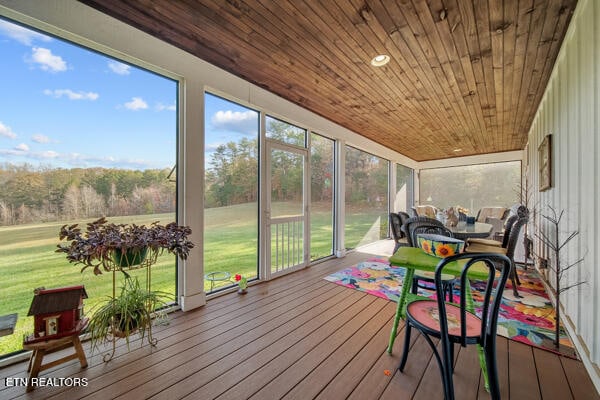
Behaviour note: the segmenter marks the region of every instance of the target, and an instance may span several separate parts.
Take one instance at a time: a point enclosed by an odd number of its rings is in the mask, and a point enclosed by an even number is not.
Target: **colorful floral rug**
[[[508,282],[503,294],[503,299],[498,324],[498,334],[507,338],[577,359],[575,348],[561,325],[560,351],[556,350],[553,343],[555,326],[555,311],[552,304],[536,271],[532,267],[525,271],[519,268],[518,272],[521,283],[518,290],[522,298],[515,298],[512,293],[512,284]],[[386,258],[372,258],[325,277],[328,281],[386,299],[397,302],[400,295],[405,269],[398,267],[391,267]],[[476,281],[472,283],[473,296],[476,306],[481,296],[478,287],[482,284]],[[419,295],[435,298],[435,291],[419,288]],[[458,296],[459,289],[455,288],[455,295]]]

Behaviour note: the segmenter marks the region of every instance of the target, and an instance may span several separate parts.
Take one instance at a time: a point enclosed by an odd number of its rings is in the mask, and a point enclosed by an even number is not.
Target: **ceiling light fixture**
[[[388,55],[382,54],[374,57],[371,61],[371,65],[376,67],[380,67],[385,65],[390,61],[390,57]]]
[[[454,152],[458,152],[462,151],[462,148],[457,148],[453,149]]]

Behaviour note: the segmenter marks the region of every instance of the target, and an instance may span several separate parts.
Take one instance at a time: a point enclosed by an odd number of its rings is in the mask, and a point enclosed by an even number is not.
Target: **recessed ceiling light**
[[[457,148],[452,150],[455,152],[459,152],[462,151],[462,148]]]
[[[371,61],[371,65],[378,67],[386,65],[390,60],[390,58],[388,55],[382,54],[374,57]]]

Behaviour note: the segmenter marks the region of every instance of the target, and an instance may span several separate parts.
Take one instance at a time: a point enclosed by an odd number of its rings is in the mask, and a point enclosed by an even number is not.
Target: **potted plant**
[[[113,272],[113,295],[92,313],[88,327],[92,340],[92,348],[97,347],[99,341],[108,341],[112,339],[114,351],[103,358],[106,362],[114,355],[116,337],[125,337],[129,346],[129,335],[138,330],[143,341],[146,336],[149,343],[155,345],[152,335],[152,319],[155,311],[166,304],[168,293],[152,291],[150,287],[150,268],[164,251],[174,254],[185,260],[194,245],[188,238],[191,233],[191,228],[173,223],[162,225],[156,222],[149,225],[123,224],[109,223],[104,217],[87,224],[86,229],[81,229],[78,224],[61,226],[59,239],[68,241],[58,245],[57,252],[65,253],[67,260],[71,263],[83,265],[82,272],[91,267],[97,276],[105,272]],[[143,288],[137,279],[131,278],[127,270],[146,267],[146,284]],[[124,283],[117,297],[115,271],[124,273]]]
[[[125,338],[129,349],[129,336],[137,331],[143,341],[147,334],[149,343],[153,343],[150,327],[152,323],[154,311],[166,305],[169,296],[167,292],[150,291],[140,285],[138,278],[124,278],[124,284],[121,288],[120,296],[114,297],[109,297],[105,303],[101,304],[95,309],[89,322],[87,330],[90,334],[93,349],[97,348],[99,342],[108,342],[112,336],[116,337]],[[163,315],[158,311],[159,316]]]
[[[236,274],[234,278],[238,285],[238,293],[241,294],[246,294],[247,292],[247,278],[242,276],[241,274]]]
[[[194,244],[187,238],[191,233],[191,228],[172,223],[162,226],[157,221],[148,226],[132,224],[119,224],[109,223],[104,217],[87,224],[85,230],[81,229],[78,224],[62,226],[59,233],[59,240],[68,240],[68,244],[58,244],[57,252],[65,253],[68,261],[75,264],[83,264],[82,272],[87,268],[92,267],[95,275],[102,274],[103,270],[107,272],[116,270],[120,270],[126,274],[125,270],[137,267],[150,266],[156,262],[157,257],[165,251],[175,254],[185,261]]]

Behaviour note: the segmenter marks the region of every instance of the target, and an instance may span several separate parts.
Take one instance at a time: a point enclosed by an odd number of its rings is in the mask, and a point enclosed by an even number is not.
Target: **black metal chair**
[[[490,392],[492,400],[500,399],[500,394],[496,356],[496,339],[498,314],[506,281],[511,270],[511,260],[504,255],[489,253],[470,254],[464,253],[442,259],[436,268],[435,277],[437,300],[416,300],[409,303],[406,308],[406,320],[404,348],[399,370],[402,372],[406,364],[410,347],[410,336],[412,328],[418,329],[434,352],[440,371],[446,400],[454,400],[453,371],[454,353],[453,344],[457,343],[464,347],[470,344],[479,344],[484,352]],[[486,281],[480,318],[467,310],[469,281],[467,276],[469,271],[475,264],[482,268],[487,268],[488,277]],[[466,260],[460,276],[461,288],[459,304],[445,303],[441,280],[444,267],[453,262]],[[441,356],[436,346],[431,337],[439,338],[441,342]],[[501,274],[495,274],[498,268]]]

